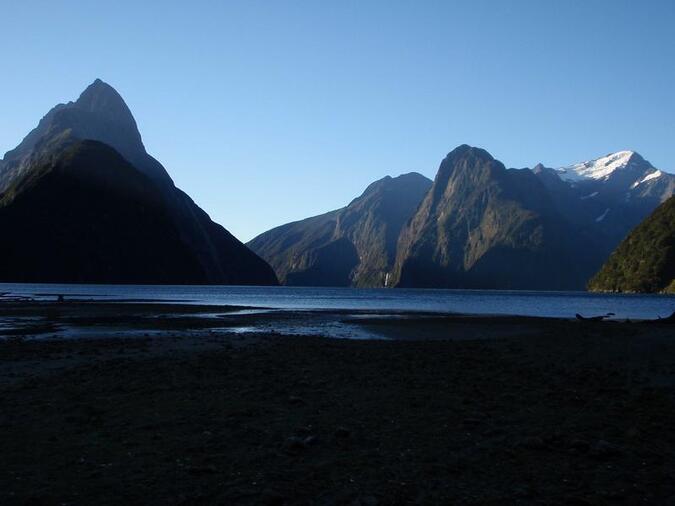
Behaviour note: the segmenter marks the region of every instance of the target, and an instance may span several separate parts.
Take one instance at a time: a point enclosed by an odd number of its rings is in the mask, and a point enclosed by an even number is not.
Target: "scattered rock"
[[[287,503],[287,499],[284,495],[279,492],[272,490],[267,489],[262,492],[260,496],[260,504],[267,506],[280,506]]]
[[[300,427],[296,429],[295,428],[294,435],[299,436],[305,437],[311,435],[312,431],[312,430],[311,426],[307,426],[303,427]]]
[[[570,445],[570,449],[575,450],[581,452],[587,452],[590,448],[590,443],[587,441],[579,439],[576,439],[571,441]]]
[[[640,433],[638,429],[636,427],[632,427],[626,431],[626,437],[633,439],[638,437]]]
[[[290,396],[288,400],[288,402],[292,405],[297,406],[306,404],[305,403],[305,402],[302,398],[295,396]]]
[[[318,442],[318,437],[313,435],[309,435],[303,439],[303,443],[307,446],[311,446],[317,444]]]
[[[350,504],[350,506],[378,506],[379,502],[375,496],[369,495],[361,496],[354,499]]]
[[[514,446],[533,450],[542,450],[547,448],[547,446],[544,442],[542,438],[537,436],[529,436],[521,439],[516,442]]]
[[[592,447],[590,453],[591,456],[600,459],[605,459],[614,457],[621,454],[622,452],[621,448],[614,444],[608,442],[604,440],[598,440]]]
[[[533,496],[533,492],[531,487],[526,484],[522,484],[524,485],[519,485],[515,486],[512,490],[512,495],[517,498],[523,498],[521,499],[529,498]]]
[[[339,427],[334,431],[334,436],[341,439],[345,439],[350,437],[351,433],[347,428],[343,427]]]
[[[188,473],[195,476],[214,474],[218,472],[217,468],[214,466],[192,466],[187,468]]]
[[[296,455],[304,451],[308,447],[304,439],[294,436],[286,439],[283,445],[283,450],[288,454],[292,455]]]
[[[591,501],[583,497],[579,496],[568,496],[565,500],[564,504],[568,505],[569,506],[589,506],[593,504]]]

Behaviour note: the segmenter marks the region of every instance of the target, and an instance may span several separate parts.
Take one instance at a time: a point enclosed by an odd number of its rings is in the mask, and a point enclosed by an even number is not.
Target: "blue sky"
[[[463,142],[485,148],[509,167],[565,165],[623,149],[635,149],[659,168],[675,173],[675,1],[524,1],[269,1],[113,2],[0,0],[3,22],[0,54],[3,70],[0,82],[0,152],[12,149],[52,105],[74,99],[97,76],[114,86],[125,98],[137,120],[148,151],[163,163],[172,176],[211,216],[244,241],[276,225],[343,206],[375,179],[415,170],[433,178],[442,156]]]

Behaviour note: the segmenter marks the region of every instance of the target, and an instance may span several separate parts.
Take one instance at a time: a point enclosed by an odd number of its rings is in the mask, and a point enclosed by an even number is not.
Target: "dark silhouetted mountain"
[[[178,282],[228,284],[277,284],[276,276],[268,265],[222,227],[214,222],[187,195],[177,188],[161,164],[147,154],[133,116],[124,101],[114,89],[97,79],[76,101],[54,107],[13,151],[8,152],[0,163],[0,193],[4,193],[4,214],[18,221],[11,227],[22,228],[21,219],[31,223],[25,207],[27,202],[39,203],[29,194],[43,187],[44,180],[58,188],[55,178],[60,174],[71,179],[82,178],[88,170],[92,172],[103,171],[109,175],[111,167],[121,167],[119,162],[88,146],[84,149],[78,141],[86,140],[97,141],[114,149],[126,164],[120,175],[135,169],[150,186],[141,194],[161,203],[161,207],[151,205],[160,230],[170,233],[166,240],[178,248],[175,252],[156,248],[150,244],[155,232],[147,229],[150,219],[124,222],[136,208],[124,209],[123,192],[119,192],[106,199],[110,221],[138,239],[147,234],[146,249],[164,257],[145,257],[140,252],[126,252],[124,242],[107,252],[90,257],[96,259],[116,251],[118,267],[109,271],[120,274],[119,278],[105,272],[106,266],[101,264],[101,278],[96,280],[94,263],[86,277],[87,281],[126,282],[138,281],[133,269],[146,270],[145,282]],[[67,212],[70,206],[79,201],[75,183],[71,182],[61,201],[63,212],[53,214],[53,220],[48,225],[67,236],[66,230],[80,230],[96,226],[95,216],[90,213]],[[47,268],[39,267],[51,265],[46,257],[54,254],[57,247],[72,247],[72,243],[60,245],[57,240],[52,248],[38,250],[29,257],[37,263],[39,254],[46,255],[42,264],[34,263],[34,269],[41,275],[30,279],[37,281],[58,278],[63,281],[69,281],[55,271],[51,277]],[[175,266],[176,276],[170,276],[163,268],[181,255],[186,251],[185,267]],[[157,266],[144,265],[128,266],[129,271],[124,271],[120,262],[135,259],[140,261],[154,258]],[[77,146],[77,165],[74,169],[64,162],[65,150],[70,150]],[[87,236],[83,236],[79,247],[89,252],[98,243],[86,244]],[[62,256],[76,253],[64,250],[57,253]],[[50,215],[34,211],[47,221]],[[30,244],[25,233],[18,236]],[[73,281],[82,279],[84,275],[72,277]],[[10,266],[4,270],[10,274],[14,272]],[[82,191],[87,191],[87,185],[81,184]],[[166,223],[158,218],[160,214],[165,217]],[[120,198],[116,205],[113,196]],[[132,243],[138,248],[142,243]]]
[[[109,85],[98,79],[82,93],[77,101],[58,105],[48,112],[35,129],[31,131],[17,147],[6,154],[3,161],[6,168],[0,173],[0,192],[14,178],[29,167],[33,157],[49,149],[49,142],[67,132],[72,138],[96,140],[112,146],[129,162],[150,177],[165,184],[172,181],[169,176],[159,163],[147,155],[135,121],[128,107],[120,95]]]
[[[395,262],[397,241],[402,228],[412,215],[431,185],[431,181],[420,174],[412,173],[392,178],[388,176],[371,184],[361,195],[344,208],[275,228],[262,234],[249,242],[248,246],[271,264],[282,282],[291,285],[380,287],[386,285],[388,276]]]
[[[65,146],[55,155],[37,163],[31,171],[11,184],[0,200],[0,227],[7,239],[0,250],[0,280],[19,282],[64,282],[193,283],[206,282],[207,278],[196,256],[180,238],[178,231],[170,217],[162,197],[151,180],[133,167],[112,148],[96,141],[75,141]]]
[[[536,175],[528,169],[508,169],[484,150],[464,145],[454,150],[442,161],[433,185],[400,237],[396,266],[392,278],[400,287],[496,288],[503,289],[569,289],[582,287],[601,261],[577,253],[598,248],[592,236],[580,233],[562,218],[556,210],[549,192]]]
[[[663,291],[675,293],[675,197],[671,197],[633,230],[628,235],[611,255],[600,271],[589,281],[589,289],[596,291],[639,292],[656,292]]]

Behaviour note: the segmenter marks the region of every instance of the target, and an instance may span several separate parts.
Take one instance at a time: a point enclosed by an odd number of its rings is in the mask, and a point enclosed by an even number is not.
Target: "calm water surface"
[[[382,289],[283,287],[190,286],[116,285],[0,284],[0,293],[48,299],[59,293],[71,298],[103,300],[137,300],[170,301],[197,304],[238,305],[285,309],[332,309],[390,311],[425,311],[445,313],[492,314],[561,317],[574,317],[575,313],[595,315],[613,312],[617,318],[652,318],[669,316],[675,309],[675,296],[657,295],[642,295],[594,294],[583,292],[555,292],[474,290]]]

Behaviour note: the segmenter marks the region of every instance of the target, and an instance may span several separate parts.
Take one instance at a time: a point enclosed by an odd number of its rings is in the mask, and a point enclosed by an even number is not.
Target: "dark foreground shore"
[[[367,331],[398,340],[340,340],[317,337],[280,337],[272,331],[234,334],[213,329],[190,316],[156,318],[153,323],[111,305],[97,309],[142,330],[111,338],[60,338],[27,339],[28,332],[11,336],[11,325],[4,327],[5,340],[0,342],[0,504],[62,505],[119,504],[350,504],[562,504],[675,504],[675,330],[668,325],[513,318],[409,317],[397,320],[357,318]],[[84,314],[99,314],[89,322],[100,326],[103,316],[89,308],[14,303],[14,307],[0,306],[0,317],[50,314],[57,320]],[[31,323],[37,333],[44,321]],[[151,333],[159,326],[166,334]]]

